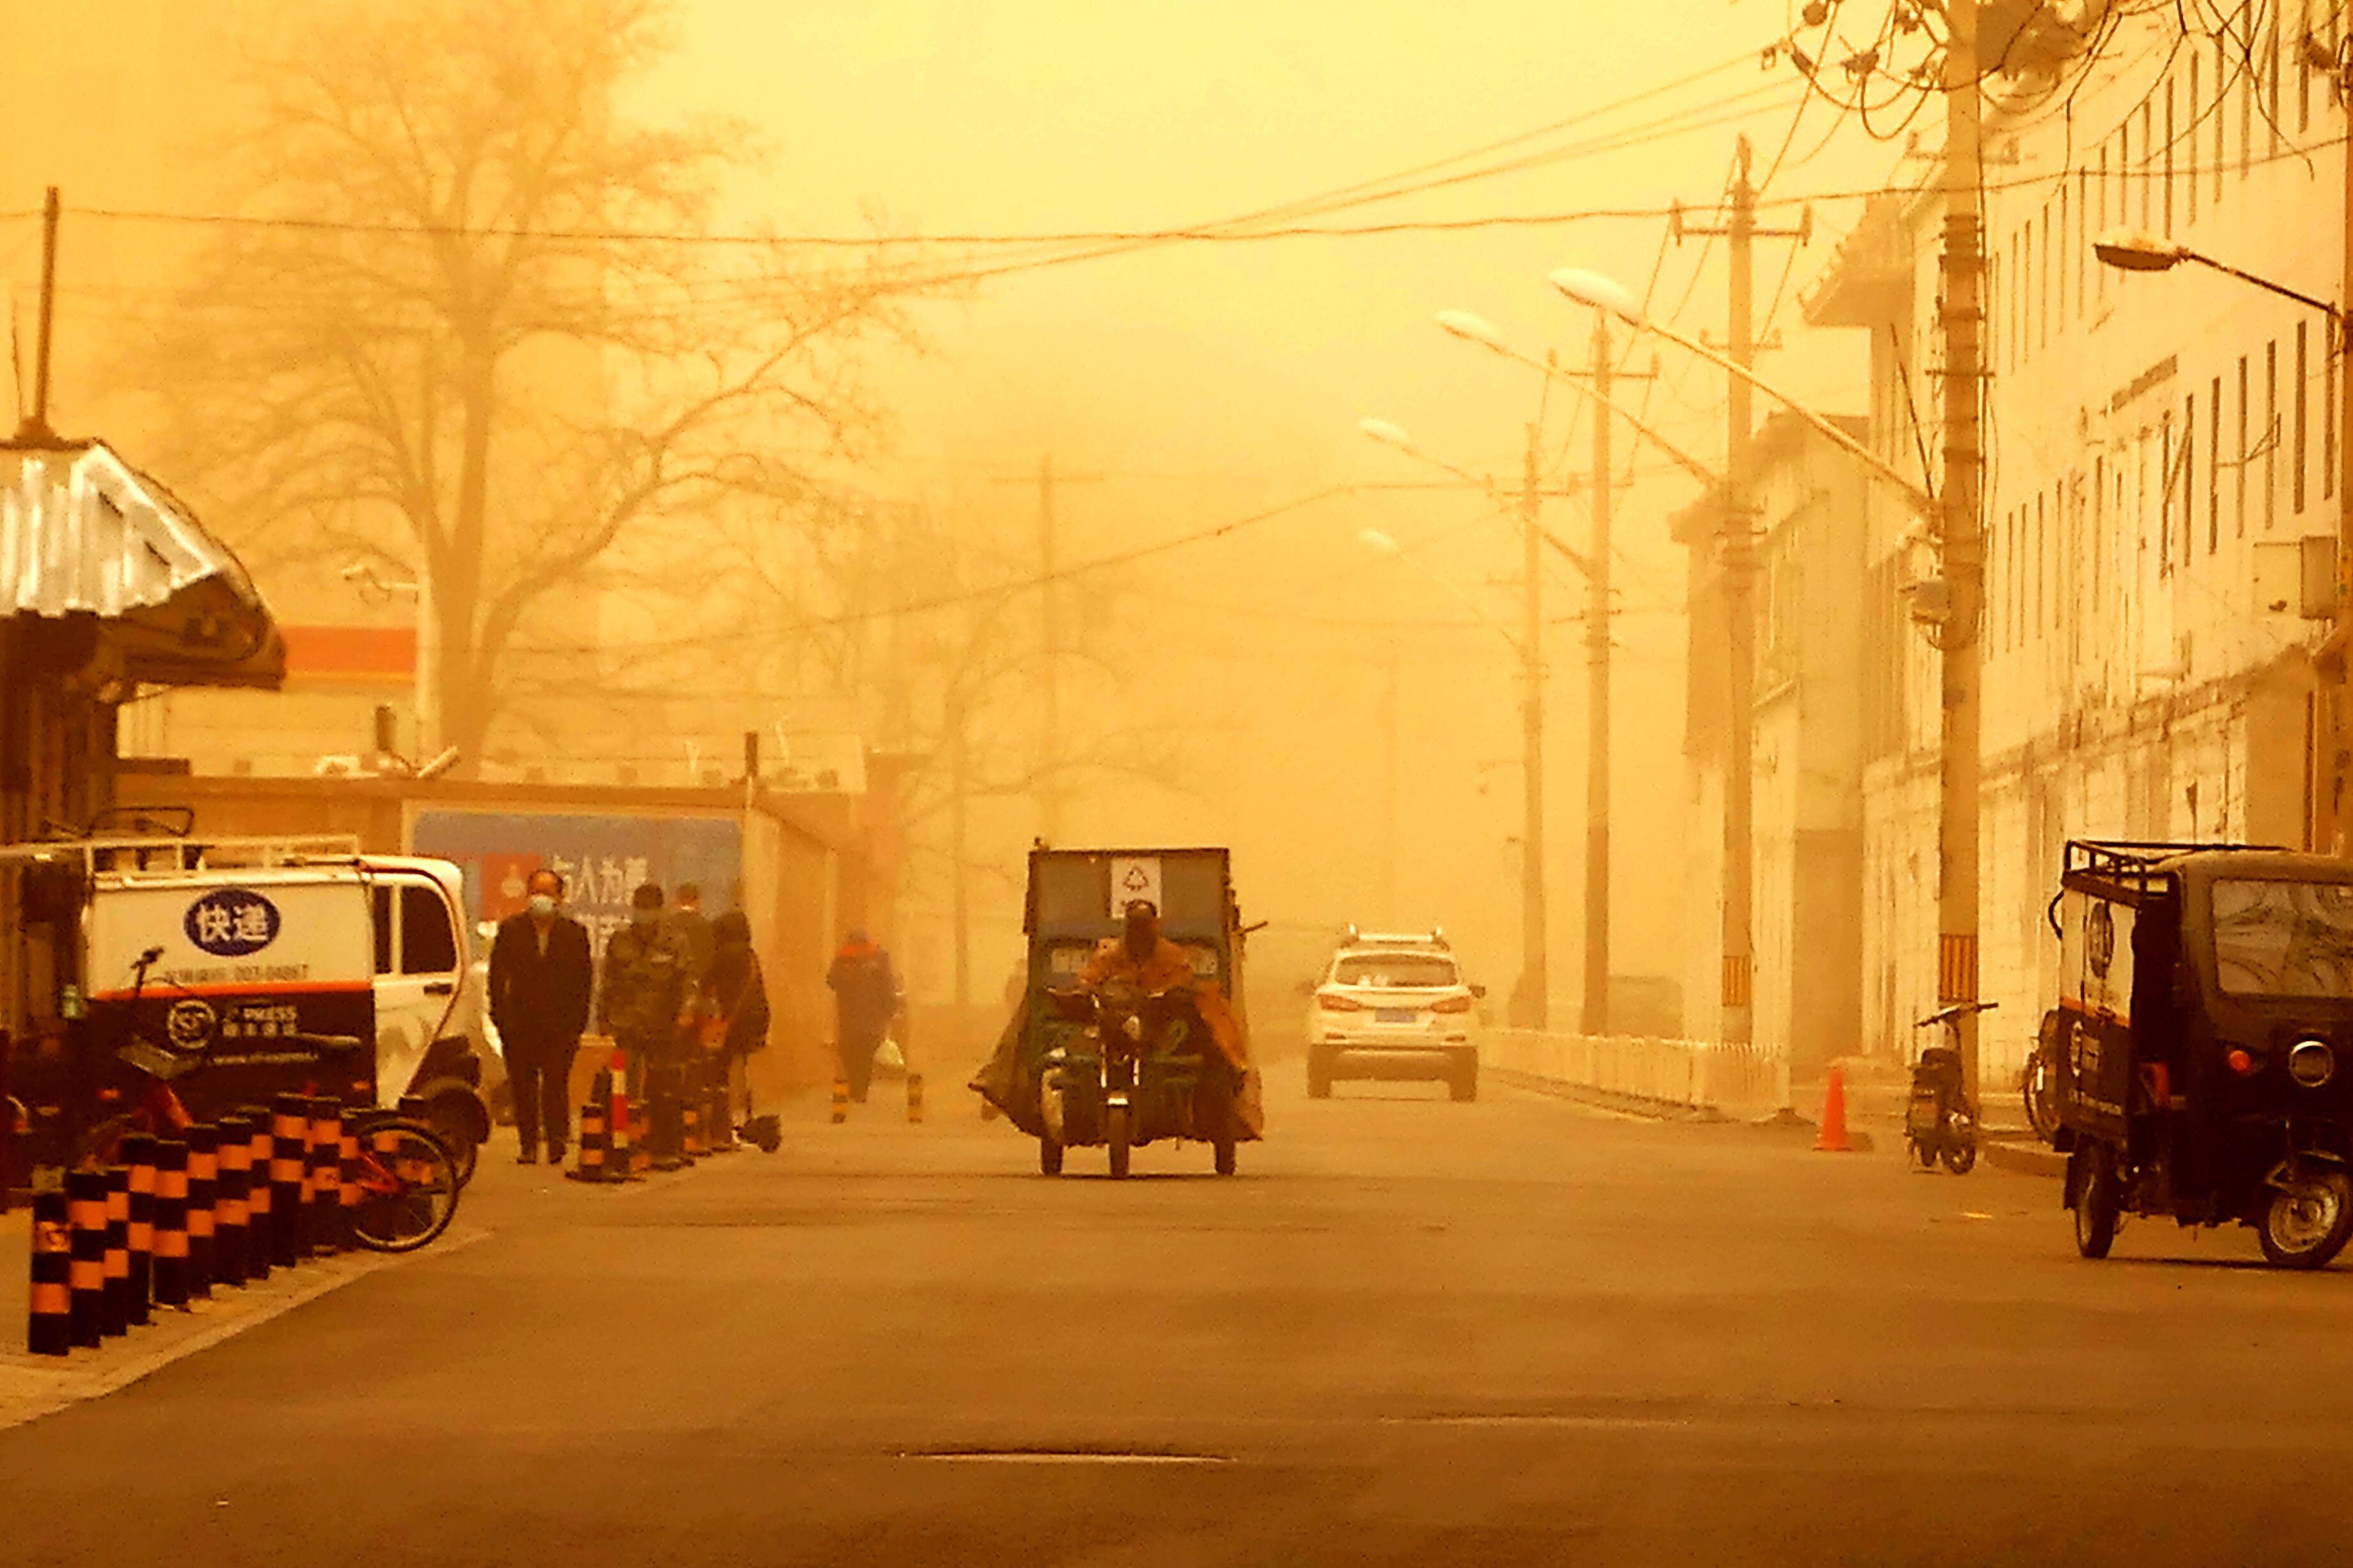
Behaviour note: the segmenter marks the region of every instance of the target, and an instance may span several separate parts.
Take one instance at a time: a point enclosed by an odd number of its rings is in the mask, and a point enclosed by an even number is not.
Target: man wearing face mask
[[[590,944],[585,927],[559,911],[565,883],[559,873],[543,867],[530,875],[527,909],[501,921],[491,952],[487,986],[492,1023],[497,1029],[513,1100],[521,1163],[535,1163],[543,1135],[550,1163],[562,1163],[569,1131],[568,1079],[572,1061],[589,1016],[593,981]]]
[[[599,1026],[627,1054],[628,1091],[634,1099],[643,1092],[649,1065],[670,1068],[681,1054],[681,1020],[689,997],[691,961],[679,934],[662,920],[663,895],[658,884],[647,882],[634,892],[629,924],[612,934],[605,953],[598,1002]]]

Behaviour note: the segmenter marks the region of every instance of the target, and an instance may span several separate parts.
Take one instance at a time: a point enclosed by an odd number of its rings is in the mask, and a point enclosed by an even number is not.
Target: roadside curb
[[[2068,1156],[2044,1145],[2004,1140],[1987,1139],[1982,1145],[1982,1152],[1989,1163],[2014,1173],[2054,1178],[2064,1177]]]
[[[1482,1073],[1507,1086],[1567,1101],[1619,1117],[1666,1125],[1749,1131],[1769,1135],[1810,1139],[1819,1133],[1817,1124],[1798,1114],[1775,1111],[1759,1115],[1756,1108],[1734,1110],[1660,1102],[1546,1079],[1514,1069],[1483,1065]],[[1875,1146],[1871,1132],[1850,1125],[1848,1135],[1853,1152],[1872,1152]]]
[[[14,1351],[0,1352],[0,1432],[114,1393],[178,1362],[220,1344],[360,1279],[409,1263],[448,1256],[490,1239],[496,1233],[487,1228],[459,1232],[416,1252],[398,1254],[353,1254],[304,1264],[307,1277],[276,1287],[266,1281],[257,1286],[225,1288],[199,1311],[162,1322],[165,1336],[156,1340],[153,1329],[142,1331],[142,1338],[112,1342],[95,1351],[79,1351],[62,1361]]]

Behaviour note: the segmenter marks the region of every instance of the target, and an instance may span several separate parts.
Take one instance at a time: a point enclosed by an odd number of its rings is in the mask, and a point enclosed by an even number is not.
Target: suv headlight
[[[2318,1088],[2329,1082],[2333,1077],[2336,1065],[2333,1049],[2327,1043],[2316,1038],[2307,1038],[2296,1042],[2288,1052],[2287,1062],[2289,1073],[2295,1082],[2307,1088]]]

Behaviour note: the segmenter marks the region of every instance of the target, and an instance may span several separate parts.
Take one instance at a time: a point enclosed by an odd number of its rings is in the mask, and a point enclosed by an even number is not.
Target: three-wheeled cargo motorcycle
[[[1166,1140],[1208,1142],[1219,1174],[1235,1172],[1237,1145],[1259,1136],[1246,1100],[1256,1088],[1217,1046],[1192,988],[1206,985],[1221,994],[1239,1027],[1244,1029],[1241,977],[1245,934],[1231,886],[1228,852],[1224,849],[1063,850],[1039,847],[1029,855],[1025,923],[1029,955],[1022,997],[991,1062],[973,1085],[1018,1129],[1038,1140],[1041,1172],[1059,1176],[1071,1147],[1103,1147],[1113,1177],[1128,1175],[1134,1148]],[[1192,983],[1147,991],[1126,984],[1080,984],[1100,944],[1119,935],[1124,908],[1138,899],[1156,906],[1162,936],[1181,949],[1192,968]]]
[[[2337,859],[2275,849],[2209,844],[2071,841],[2050,919],[2063,948],[2060,1005],[2045,1031],[2052,1037],[2059,1121],[2054,1145],[2069,1155],[2063,1194],[2084,1257],[2105,1257],[2125,1215],[2170,1215],[2182,1226],[2241,1223],[2256,1229],[2263,1255],[2276,1266],[2321,1268],[2353,1238],[2353,868]]]

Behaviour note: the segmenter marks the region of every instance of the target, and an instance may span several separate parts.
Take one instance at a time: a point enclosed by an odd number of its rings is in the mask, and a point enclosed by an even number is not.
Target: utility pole
[[[1612,490],[1610,437],[1611,354],[1607,312],[1595,311],[1590,373],[1593,390],[1592,534],[1589,548],[1588,626],[1588,677],[1585,870],[1585,920],[1581,1031],[1588,1036],[1604,1036],[1609,1031],[1610,918],[1611,564]]]
[[[2339,142],[2343,163],[2343,275],[2332,350],[2337,356],[2338,408],[2331,412],[2339,419],[2337,491],[2339,530],[2337,542],[2334,625],[2328,640],[2334,655],[2323,661],[2317,694],[2320,763],[2315,798],[2314,849],[2323,854],[2344,855],[2348,848],[2344,832],[2346,774],[2348,762],[2346,650],[2353,639],[2353,142]],[[2338,102],[2353,129],[2353,39],[2342,45],[2334,64]]]
[[[1947,613],[1939,639],[1941,709],[1937,984],[1939,1005],[1977,1001],[1978,980],[1978,815],[1980,807],[1980,695],[1983,566],[1979,513],[1984,460],[1981,429],[1984,268],[1979,208],[1981,199],[1979,69],[1977,40],[1979,0],[1956,0],[1947,7],[1949,32],[1943,82],[1947,110],[1944,245],[1940,258],[1940,328],[1943,340],[1941,560],[1947,590]],[[1968,1092],[1982,1104],[1977,1013],[1970,1010],[1957,1016],[1958,1040]]]
[[[1539,451],[1541,420],[1527,426],[1521,503],[1524,542],[1523,721],[1524,827],[1523,832],[1523,963],[1511,1010],[1514,1026],[1542,1030],[1548,1023],[1547,920],[1546,893],[1544,751],[1544,690]]]
[[[1397,637],[1393,632],[1383,640],[1381,721],[1384,739],[1383,809],[1378,906],[1384,925],[1393,928],[1399,922],[1398,886],[1399,816],[1400,664]]]
[[[58,242],[60,211],[59,189],[52,185],[46,190],[42,212],[42,240],[32,403],[21,418],[12,441],[19,446],[45,446],[58,439],[47,420],[51,369]]]
[[[1038,479],[1041,605],[1042,710],[1038,766],[1039,837],[1048,847],[1058,843],[1060,836],[1061,786],[1055,761],[1060,736],[1060,648],[1053,460],[1050,453],[1040,458]]]
[[[1720,1037],[1728,1046],[1747,1046],[1753,1039],[1753,782],[1754,778],[1756,504],[1752,434],[1752,389],[1746,380],[1735,375],[1729,387],[1725,495],[1719,555],[1726,612],[1726,723],[1723,822],[1723,904]],[[1697,229],[1677,223],[1677,234],[1721,234],[1728,239],[1730,285],[1728,355],[1742,369],[1753,368],[1753,244],[1757,237],[1804,239],[1808,228],[1763,229],[1756,222],[1757,193],[1751,182],[1752,148],[1744,135],[1737,139],[1729,223],[1723,229]],[[1788,1110],[1787,1058],[1782,1063],[1782,1110]]]

